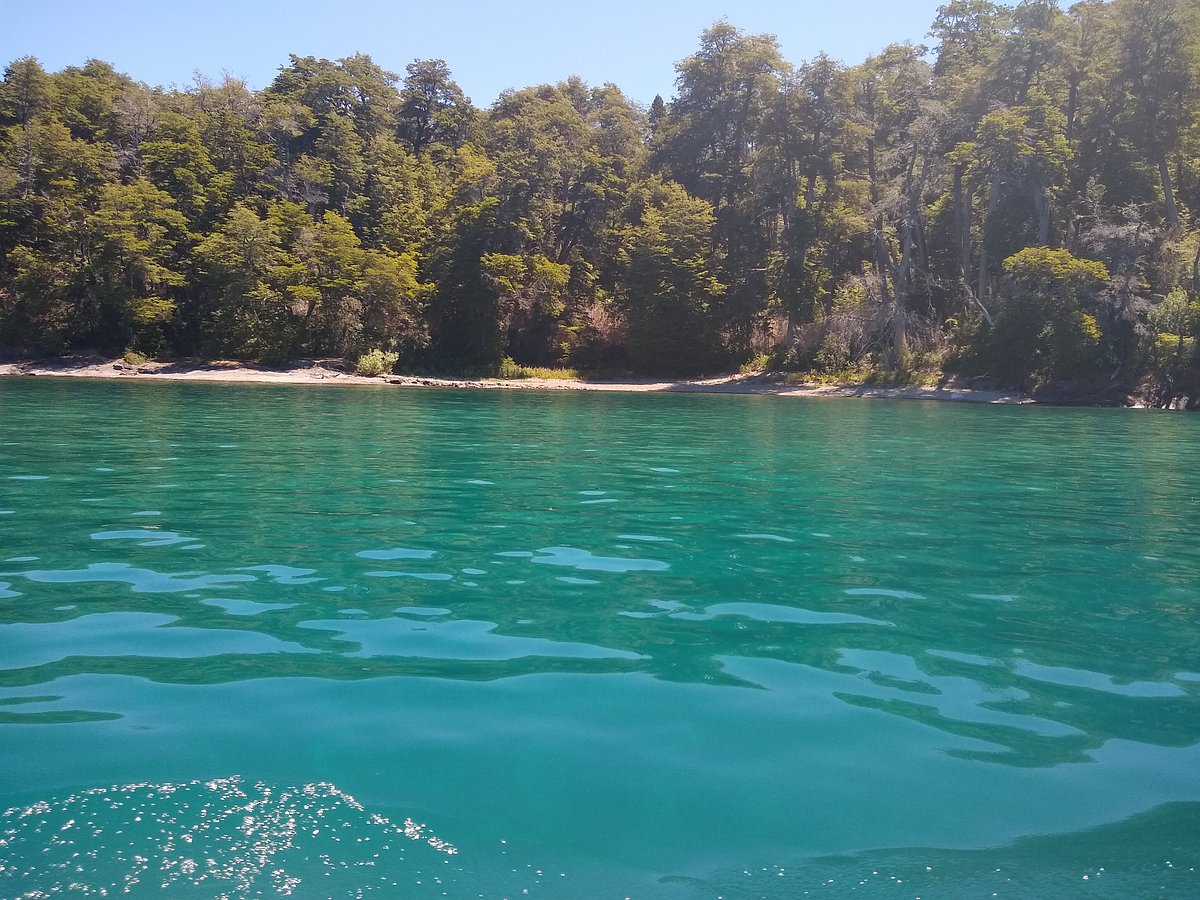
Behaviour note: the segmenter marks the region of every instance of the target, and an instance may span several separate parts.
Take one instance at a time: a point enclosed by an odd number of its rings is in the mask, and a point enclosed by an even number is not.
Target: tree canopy
[[[229,77],[173,91],[149,87],[95,59],[51,74],[30,56],[9,62],[0,85],[0,347],[16,353],[122,352],[263,359],[395,352],[406,367],[488,371],[510,355],[525,363],[673,374],[730,370],[744,364],[845,374],[944,368],[1027,387],[1066,381],[1200,389],[1193,309],[1200,294],[1200,7],[1185,0],[1083,0],[1064,11],[1054,0],[953,0],[939,9],[927,47],[897,43],[855,66],[819,57],[790,64],[771,35],[746,34],[724,20],[703,31],[696,52],[677,63],[674,96],[641,107],[614,85],[589,85],[577,78],[505,92],[485,109],[471,104],[442,60],[419,59],[393,74],[362,54],[337,60],[292,56],[261,91]]]

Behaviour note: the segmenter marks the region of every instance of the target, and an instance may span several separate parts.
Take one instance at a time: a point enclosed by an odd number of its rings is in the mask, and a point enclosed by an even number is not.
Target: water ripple
[[[123,530],[110,530],[94,532],[89,536],[94,540],[104,541],[121,540],[137,541],[139,546],[148,547],[170,546],[177,544],[194,542],[194,538],[182,535],[175,532],[146,529],[125,529]]]
[[[23,573],[24,577],[35,582],[58,584],[91,583],[127,583],[136,593],[151,593],[191,591],[212,586],[256,580],[252,575],[181,573],[161,573],[153,570],[138,568],[126,563],[95,563],[78,570],[31,570]]]
[[[597,556],[586,550],[569,547],[548,547],[539,549],[538,553],[544,555],[535,557],[530,561],[540,564],[568,567],[588,571],[600,571],[620,573],[639,571],[664,571],[670,568],[668,564],[659,560],[632,558]]]
[[[520,637],[497,633],[497,623],[469,620],[423,621],[393,618],[355,621],[305,621],[300,627],[334,632],[337,640],[355,643],[360,648],[345,655],[359,657],[417,657],[453,660],[509,660],[527,657],[544,657],[594,659],[642,659],[640,654],[588,644],[553,640],[537,637]]]
[[[91,613],[63,622],[31,624],[23,623],[0,625],[0,640],[6,649],[0,660],[0,669],[11,670],[43,665],[70,657],[113,657],[135,655],[147,657],[198,658],[229,654],[309,653],[314,652],[298,644],[255,632],[177,626],[178,617],[152,613]]]
[[[388,549],[359,551],[356,556],[365,559],[380,561],[393,560],[430,560],[436,555],[434,551],[426,550],[402,548],[397,547]]]

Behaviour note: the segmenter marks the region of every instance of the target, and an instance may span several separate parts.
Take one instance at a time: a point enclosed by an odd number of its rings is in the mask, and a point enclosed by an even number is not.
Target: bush
[[[150,357],[143,353],[132,349],[126,349],[121,357],[126,364],[133,366],[139,366],[150,362]]]
[[[390,373],[398,361],[399,357],[397,353],[384,351],[376,348],[361,356],[358,360],[356,366],[356,374],[366,377],[375,377]]]
[[[503,357],[497,370],[497,377],[504,379],[515,379],[528,377],[523,368],[510,357]]]
[[[830,330],[822,341],[815,358],[815,366],[819,371],[827,373],[841,372],[848,369],[855,361],[850,343],[840,331]]]
[[[579,378],[579,371],[573,368],[553,368],[534,366],[525,366],[515,362],[511,357],[504,357],[501,362],[496,374],[499,379],[525,379],[529,378],[555,380],[575,380]]]
[[[1074,257],[1069,251],[1029,246],[1004,260],[1005,280],[993,327],[979,332],[979,357],[1002,384],[1025,388],[1096,377],[1100,366],[1103,335],[1095,317],[1083,310],[1083,300],[1093,296],[1110,277],[1102,262]]]
[[[765,353],[758,353],[743,363],[739,369],[739,374],[748,375],[756,374],[767,371],[771,368],[771,358]]]
[[[535,366],[519,366],[522,377],[546,380],[577,380],[581,377],[577,369],[567,367],[560,367],[556,368]]]

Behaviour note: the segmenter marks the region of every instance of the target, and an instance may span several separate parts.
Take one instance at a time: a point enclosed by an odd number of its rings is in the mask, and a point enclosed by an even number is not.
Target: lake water
[[[38,379],[0,381],[0,810],[0,896],[136,896],[773,898],[820,897],[1196,897],[1200,887],[1200,419],[1180,414],[732,396],[620,395],[86,382]]]

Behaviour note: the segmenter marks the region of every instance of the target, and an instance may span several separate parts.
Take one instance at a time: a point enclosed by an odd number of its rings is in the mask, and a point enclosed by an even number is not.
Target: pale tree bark
[[[1198,240],[1197,246],[1193,260],[1192,267],[1192,271],[1193,293],[1200,298],[1200,240]]]
[[[994,172],[990,180],[986,212],[982,225],[980,239],[977,302],[985,306],[988,298],[989,279],[987,246],[988,227],[999,201],[999,177]]]
[[[1165,202],[1165,211],[1169,226],[1173,231],[1179,227],[1179,217],[1166,153],[1159,153],[1158,165]]]
[[[971,222],[969,193],[964,190],[964,166],[960,164],[954,168],[953,185],[953,217],[955,238],[959,253],[959,266],[962,282],[966,292],[970,294],[971,262],[970,228]]]
[[[1033,202],[1038,225],[1038,246],[1050,246],[1051,204],[1048,192],[1042,185],[1035,185],[1033,191]]]

